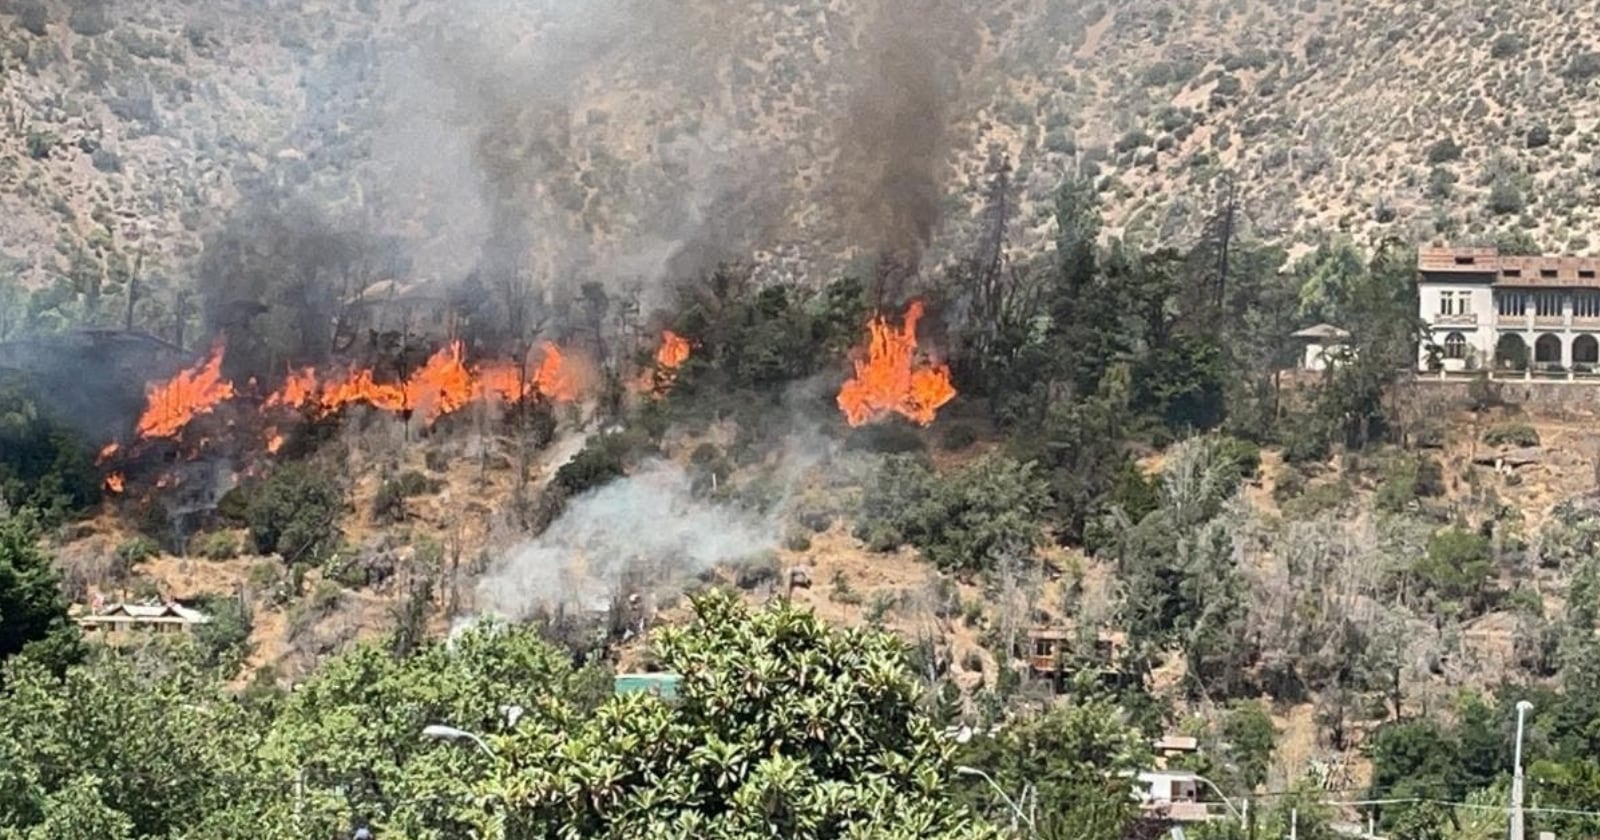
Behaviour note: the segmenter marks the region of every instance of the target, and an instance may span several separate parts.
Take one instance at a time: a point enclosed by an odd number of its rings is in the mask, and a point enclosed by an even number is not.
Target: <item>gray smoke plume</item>
[[[681,467],[665,462],[654,462],[628,477],[572,500],[565,512],[540,537],[503,555],[480,581],[476,592],[479,611],[515,620],[525,618],[541,608],[603,608],[617,592],[627,574],[642,574],[658,589],[674,588],[705,570],[775,548],[776,524],[738,509],[697,499],[691,491],[691,480]]]
[[[951,0],[884,0],[869,11],[856,64],[849,74],[850,95],[840,131],[837,187],[842,190],[842,215],[853,234],[852,244],[916,264],[939,219],[951,149],[950,122],[961,97],[960,85],[975,56],[977,41],[976,19]]]

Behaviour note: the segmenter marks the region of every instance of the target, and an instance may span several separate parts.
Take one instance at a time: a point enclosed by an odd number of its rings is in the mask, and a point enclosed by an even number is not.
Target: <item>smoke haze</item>
[[[626,573],[643,573],[656,588],[673,588],[703,571],[776,547],[775,523],[731,507],[697,499],[691,491],[691,478],[677,465],[655,461],[627,477],[572,500],[565,512],[538,538],[504,554],[478,583],[478,610],[514,620],[525,618],[541,608],[605,606],[620,587]]]

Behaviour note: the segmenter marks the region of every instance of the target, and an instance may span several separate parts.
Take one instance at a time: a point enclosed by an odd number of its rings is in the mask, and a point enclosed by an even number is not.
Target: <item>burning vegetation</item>
[[[897,414],[924,426],[932,424],[939,409],[957,396],[948,365],[927,360],[917,343],[917,326],[924,313],[923,303],[914,300],[906,310],[902,328],[895,328],[882,316],[873,319],[868,328],[869,338],[867,347],[857,351],[854,366],[855,376],[843,384],[836,402],[853,428],[881,421]]]

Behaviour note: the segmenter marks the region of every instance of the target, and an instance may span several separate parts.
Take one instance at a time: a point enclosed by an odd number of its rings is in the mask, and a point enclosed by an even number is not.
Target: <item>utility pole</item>
[[[1297,840],[1298,812],[1297,808],[1291,808],[1291,818],[1289,840]]]
[[[1524,840],[1524,816],[1523,809],[1524,781],[1522,761],[1522,745],[1526,712],[1532,709],[1532,704],[1524,699],[1516,704],[1517,717],[1516,738],[1514,752],[1514,772],[1511,793],[1509,840]]]

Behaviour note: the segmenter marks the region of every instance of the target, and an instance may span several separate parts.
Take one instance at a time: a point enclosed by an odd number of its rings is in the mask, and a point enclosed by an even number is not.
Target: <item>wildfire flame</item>
[[[109,460],[118,454],[121,448],[120,444],[116,442],[111,442],[102,448],[98,454],[95,464],[102,464]]]
[[[119,472],[112,472],[105,477],[104,486],[107,491],[113,494],[120,494],[124,492],[125,486],[125,478],[123,474]]]
[[[205,360],[194,367],[180,372],[169,381],[152,386],[147,392],[147,408],[136,425],[140,438],[172,437],[197,416],[211,412],[220,404],[234,397],[235,391],[232,383],[222,378],[221,370],[224,348],[219,342]]]
[[[691,348],[688,340],[670,330],[664,330],[662,334],[662,343],[656,354],[656,363],[661,370],[674,372],[679,368],[690,358]]]
[[[836,401],[852,428],[880,421],[896,413],[924,426],[932,423],[939,409],[957,396],[947,364],[920,361],[916,335],[917,326],[924,313],[923,303],[914,300],[905,313],[903,327],[896,329],[882,316],[875,317],[868,326],[869,342],[864,352],[858,351],[853,362],[855,377],[843,384]]]
[[[690,358],[692,351],[691,345],[687,339],[670,330],[663,330],[662,335],[662,342],[655,355],[653,370],[647,370],[640,375],[637,385],[639,390],[649,392],[658,399],[664,396],[675,384],[679,368]]]

